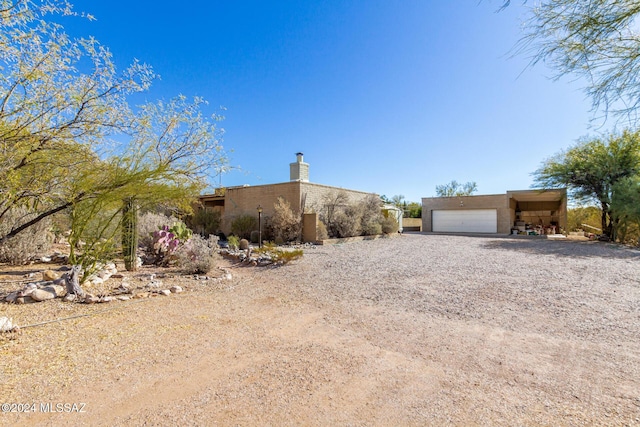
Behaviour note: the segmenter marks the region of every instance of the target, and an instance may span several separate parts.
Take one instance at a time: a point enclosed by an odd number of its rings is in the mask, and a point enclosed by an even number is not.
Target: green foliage
[[[422,216],[422,206],[420,203],[412,202],[411,202],[407,204],[407,205],[403,207],[403,217],[408,218],[421,218]]]
[[[126,271],[135,271],[137,267],[138,227],[138,217],[137,206],[135,198],[128,198],[123,201],[122,222],[122,249],[125,267]]]
[[[99,268],[102,264],[115,258],[119,247],[118,240],[122,218],[122,198],[104,196],[93,199],[86,200],[76,203],[71,209],[71,233],[69,237],[70,249],[69,260],[71,264],[81,266],[84,272],[81,283]]]
[[[280,250],[276,251],[271,254],[272,260],[277,264],[286,264],[290,262],[301,258],[304,254],[303,249],[295,249],[293,250]]]
[[[586,206],[582,207],[571,208],[567,210],[567,227],[569,231],[574,231],[581,230],[597,234],[596,230],[583,226],[583,224],[601,229],[601,209],[595,206]]]
[[[286,249],[280,248],[275,244],[271,242],[265,242],[262,248],[255,249],[255,252],[261,254],[266,255],[271,258],[274,264],[286,264],[292,261],[299,259],[304,255],[304,251],[301,249]]]
[[[577,201],[585,203],[596,201],[600,206],[602,212],[601,219],[601,226],[603,233],[615,240],[616,236],[616,227],[619,221],[616,206],[612,206],[612,202],[615,197],[616,186],[626,179],[638,176],[640,172],[640,133],[625,131],[620,135],[614,134],[609,135],[606,140],[598,138],[583,140],[573,147],[545,161],[541,167],[534,173],[535,181],[541,188],[556,188],[566,186],[569,192]]]
[[[625,179],[616,184],[611,209],[616,213],[618,222],[617,225],[618,239],[622,242],[640,245],[640,176]]]
[[[450,197],[469,196],[478,191],[476,182],[469,182],[462,184],[454,180],[449,183],[442,185],[436,185],[436,193],[438,197]]]
[[[207,209],[197,209],[193,215],[187,217],[186,222],[189,228],[193,230],[193,232],[201,235],[202,236],[207,236],[215,234],[220,231],[221,217],[221,212]]]
[[[187,241],[191,238],[193,234],[192,230],[189,229],[184,222],[178,221],[173,224],[169,229],[170,232],[173,233],[178,240],[183,243]]]
[[[252,231],[258,229],[258,221],[255,215],[244,214],[237,217],[232,221],[231,225],[231,229],[232,233],[233,233],[241,238],[249,239]]]
[[[239,239],[237,236],[231,235],[227,239],[229,247],[232,249],[238,249],[239,247]]]

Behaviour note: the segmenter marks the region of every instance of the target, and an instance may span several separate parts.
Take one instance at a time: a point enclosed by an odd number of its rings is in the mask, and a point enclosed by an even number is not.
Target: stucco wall
[[[225,193],[224,212],[222,224],[222,229],[227,235],[231,230],[231,224],[234,219],[242,215],[254,215],[257,219],[258,215],[257,208],[260,204],[263,210],[263,218],[273,215],[274,211],[274,206],[280,196],[288,201],[294,211],[299,209],[300,191],[300,182],[289,182],[287,183],[242,187],[235,187],[227,188]]]
[[[251,215],[258,216],[257,209],[259,204],[263,209],[263,218],[273,215],[274,211],[274,205],[280,196],[289,202],[293,211],[300,211],[301,197],[305,197],[305,209],[314,211],[321,215],[325,197],[343,191],[348,195],[348,203],[358,202],[373,193],[364,192],[299,181],[290,182],[257,186],[237,187],[227,188],[225,192],[222,224],[221,228],[224,233],[229,234],[231,230],[231,224],[234,219],[242,215]]]

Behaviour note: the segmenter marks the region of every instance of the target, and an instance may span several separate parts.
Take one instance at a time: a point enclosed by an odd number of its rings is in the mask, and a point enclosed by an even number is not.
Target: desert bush
[[[221,222],[221,214],[219,211],[215,211],[204,209],[197,209],[194,214],[186,218],[186,224],[193,232],[201,235],[202,236],[208,236],[216,233],[219,231]]]
[[[359,236],[361,233],[360,223],[361,217],[361,210],[359,206],[351,203],[339,211],[334,213],[333,217],[333,221],[329,229],[330,233],[333,237],[340,238]]]
[[[395,218],[388,216],[390,217],[383,217],[382,224],[381,223],[382,232],[385,234],[392,234],[398,232],[399,227],[398,223]]]
[[[278,248],[277,244],[268,242],[265,242],[262,248],[255,249],[255,252],[269,256],[274,264],[285,264],[289,262],[301,258],[305,252],[301,249],[289,250]]]
[[[14,237],[0,244],[0,262],[6,262],[15,265],[25,264],[30,260],[35,257],[43,254],[50,250],[53,239],[53,235],[49,230],[51,223],[48,218],[39,222],[19,233]],[[16,227],[34,218],[37,214],[29,212],[26,208],[15,208],[6,213],[0,222],[0,234],[6,234]]]
[[[188,241],[178,248],[175,254],[176,258],[176,265],[181,268],[186,272],[192,274],[205,274],[215,267],[216,261],[216,254],[215,249],[217,246],[217,240],[216,236],[210,236],[207,240],[197,234],[191,237]]]
[[[361,212],[360,227],[362,235],[374,235],[381,234],[382,230],[382,225],[383,216],[381,212],[381,207],[382,203],[380,197],[374,194],[369,194],[359,205]]]
[[[239,245],[239,239],[237,236],[231,235],[227,238],[229,248],[234,249],[238,249]]]
[[[241,215],[237,217],[232,221],[231,226],[231,232],[240,237],[240,238],[249,239],[252,231],[258,229],[258,222],[256,217],[252,215],[247,214],[245,215]]]
[[[317,240],[323,240],[328,239],[328,235],[327,228],[323,221],[319,220],[318,221],[316,227],[316,236]]]
[[[292,210],[289,202],[281,197],[280,196],[274,206],[274,212],[270,219],[270,226],[276,239],[279,237],[285,242],[295,241],[299,240],[301,228],[301,217]]]
[[[277,250],[271,253],[271,258],[275,264],[285,264],[298,259],[302,257],[304,253],[302,249],[296,249],[294,250]]]

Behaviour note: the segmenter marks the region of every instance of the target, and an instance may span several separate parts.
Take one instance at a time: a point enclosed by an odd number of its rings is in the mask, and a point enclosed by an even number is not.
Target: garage
[[[433,210],[432,215],[432,231],[437,232],[459,232],[464,233],[468,232],[475,233],[497,233],[497,209],[457,209],[455,210]]]

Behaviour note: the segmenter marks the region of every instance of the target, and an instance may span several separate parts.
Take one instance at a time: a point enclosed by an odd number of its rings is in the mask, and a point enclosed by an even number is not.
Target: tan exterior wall
[[[351,190],[335,187],[312,183],[308,183],[300,182],[300,194],[302,198],[306,196],[305,207],[307,211],[313,211],[320,214],[323,206],[325,197],[344,191],[347,195],[349,199],[349,203],[357,202],[362,200],[373,193]]]
[[[257,207],[260,205],[263,210],[263,218],[273,215],[274,211],[274,205],[280,196],[291,204],[292,211],[299,211],[300,191],[300,182],[288,182],[288,183],[243,187],[235,187],[227,188],[225,193],[224,210],[222,225],[222,231],[228,235],[231,231],[231,224],[234,219],[242,215],[253,215],[258,217]]]
[[[417,229],[417,231],[422,231],[422,218],[402,218],[402,225],[404,230],[407,231],[407,229],[411,230],[416,231],[415,229]]]
[[[481,209],[497,209],[497,232],[500,234],[509,234],[513,223],[511,218],[515,218],[514,210],[510,208],[509,200],[506,194],[500,195],[491,195],[473,196],[451,197],[444,197],[422,198],[422,231],[427,232],[432,232],[432,210],[458,210]]]
[[[231,224],[234,219],[242,215],[251,215],[258,216],[257,209],[259,204],[263,209],[263,219],[274,214],[274,205],[280,196],[289,202],[294,213],[300,211],[302,198],[305,197],[305,210],[320,213],[326,196],[343,191],[347,194],[350,203],[359,201],[372,194],[364,192],[299,181],[291,182],[256,186],[238,187],[232,187],[225,189],[224,198],[224,207],[218,207],[222,214],[222,222],[221,229],[226,234],[231,233]]]

